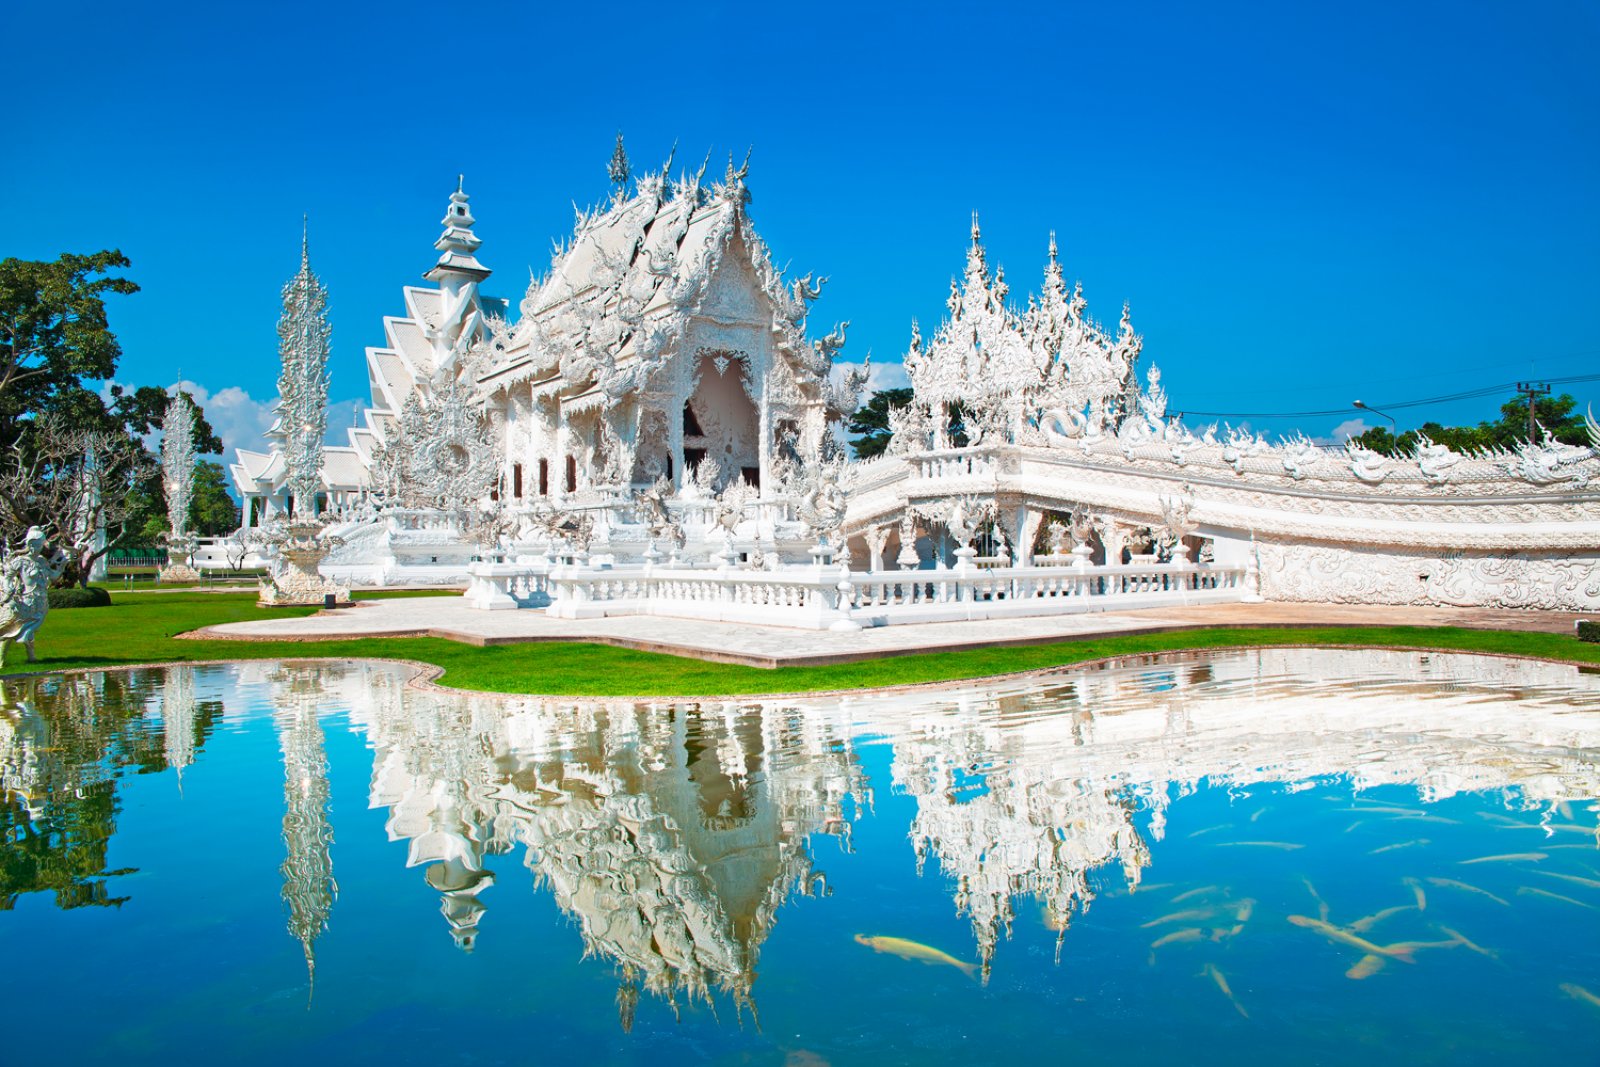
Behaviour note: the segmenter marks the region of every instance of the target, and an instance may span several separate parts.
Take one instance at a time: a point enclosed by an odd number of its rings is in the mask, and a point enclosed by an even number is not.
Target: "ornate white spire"
[[[445,217],[441,220],[444,230],[433,246],[442,253],[435,266],[423,276],[427,279],[439,283],[448,289],[454,280],[457,288],[465,281],[478,282],[488,277],[492,272],[481,264],[474,255],[482,240],[472,232],[475,221],[468,205],[470,198],[464,191],[464,174],[458,177],[458,189],[450,195]]]
[[[174,771],[181,787],[184,768],[193,763],[196,737],[195,722],[197,711],[194,680],[194,667],[172,667],[167,673],[161,696],[161,716],[164,745],[164,755],[168,767]]]
[[[281,895],[288,909],[287,930],[302,946],[310,982],[314,983],[315,939],[326,930],[338,888],[333,876],[330,848],[333,838],[329,817],[330,791],[323,730],[317,717],[317,688],[314,683],[285,681],[293,693],[286,708],[277,716],[284,773],[285,812],[281,829],[287,855],[280,869],[283,881]]]
[[[618,131],[613,154],[608,165],[608,176],[614,187],[614,197],[619,202],[626,196],[626,184],[631,176],[631,168],[624,147],[622,132]]]
[[[176,392],[169,401],[163,418],[161,452],[162,479],[170,526],[169,540],[178,541],[188,532],[189,513],[192,497],[195,453],[193,404],[180,383]]]
[[[475,221],[468,206],[470,197],[464,193],[464,176],[460,176],[457,191],[451,194],[443,224],[445,229],[434,245],[441,253],[438,263],[423,276],[439,284],[442,295],[439,319],[436,324],[425,326],[424,333],[432,345],[436,370],[454,372],[473,342],[483,333],[483,317],[478,298],[478,284],[493,273],[474,256],[482,241],[471,231]]]
[[[288,484],[297,516],[309,519],[315,515],[315,497],[321,486],[323,440],[325,436],[330,375],[327,366],[331,332],[327,317],[327,290],[310,268],[307,239],[303,228],[301,269],[282,289],[283,309],[278,323],[279,345],[282,369],[278,384],[280,398],[278,408]]]
[[[972,214],[971,232],[971,243],[968,253],[966,275],[969,290],[977,286],[988,288],[988,275],[985,250],[981,242],[981,232],[978,214],[975,210]]]
[[[1052,230],[1049,235],[1047,265],[1045,271],[1044,289],[1047,295],[1064,293],[1065,288],[1063,275],[1059,260],[1056,232]]]

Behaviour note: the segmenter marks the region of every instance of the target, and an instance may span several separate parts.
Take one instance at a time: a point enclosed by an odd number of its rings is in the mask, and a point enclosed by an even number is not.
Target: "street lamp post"
[[[1397,446],[1398,443],[1398,430],[1396,420],[1391,416],[1383,412],[1372,408],[1359,399],[1353,401],[1353,406],[1358,409],[1377,415],[1386,419],[1391,422],[1391,434]]]

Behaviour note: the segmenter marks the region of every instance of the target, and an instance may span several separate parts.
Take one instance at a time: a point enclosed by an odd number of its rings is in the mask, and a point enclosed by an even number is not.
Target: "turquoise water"
[[[1151,658],[1028,682],[846,698],[639,704],[477,698],[407,687],[405,669],[381,665],[267,664],[122,672],[0,686],[0,766],[5,788],[0,930],[11,1014],[0,1063],[695,1063],[752,1064],[981,1063],[1060,1055],[1126,1063],[1352,1062],[1505,1063],[1547,1057],[1594,1063],[1600,1033],[1600,677],[1567,667],[1462,656],[1322,650],[1279,650]]]

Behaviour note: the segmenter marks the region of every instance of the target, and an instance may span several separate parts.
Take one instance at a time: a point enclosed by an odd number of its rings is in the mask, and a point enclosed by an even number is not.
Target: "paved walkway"
[[[357,602],[354,606],[296,619],[264,619],[213,626],[186,636],[250,640],[329,640],[362,637],[435,636],[481,646],[544,641],[587,641],[761,667],[844,663],[878,656],[1089,639],[1104,635],[1150,633],[1215,626],[1422,625],[1572,633],[1575,614],[1468,609],[1375,607],[1303,604],[1215,605],[1016,619],[886,626],[844,633],[642,616],[574,621],[553,619],[536,610],[481,612],[454,598],[404,598]]]

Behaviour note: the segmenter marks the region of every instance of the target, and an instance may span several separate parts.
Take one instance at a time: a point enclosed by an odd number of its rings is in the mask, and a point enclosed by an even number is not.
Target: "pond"
[[[944,1064],[1069,1055],[1087,1062],[1348,1062],[1360,1056],[1444,1064],[1593,1058],[1600,1031],[1600,676],[1567,666],[1462,655],[1284,649],[1162,656],[1011,682],[840,697],[632,703],[471,696],[409,685],[410,667],[372,663],[245,664],[113,672],[0,684],[0,772],[5,778],[0,943],[10,974],[4,1063],[521,1063]]]

